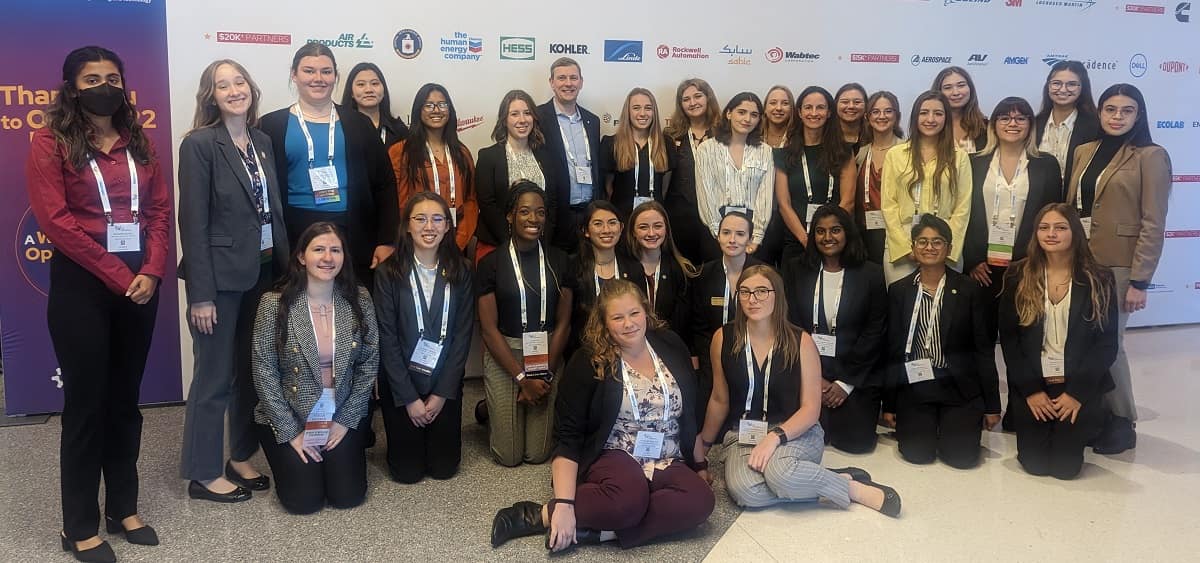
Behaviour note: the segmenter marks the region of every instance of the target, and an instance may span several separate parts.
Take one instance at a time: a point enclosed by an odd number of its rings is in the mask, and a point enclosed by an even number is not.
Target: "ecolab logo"
[[[850,53],[850,62],[855,63],[900,63],[900,58],[899,54],[869,53]]]
[[[583,44],[550,43],[549,48],[549,52],[553,54],[589,55],[588,46],[589,45]]]
[[[1186,63],[1179,61],[1164,61],[1159,66],[1160,70],[1167,73],[1182,73],[1187,71],[1189,67]]]
[[[1009,56],[1004,59],[1004,65],[1026,65],[1029,61],[1029,57],[1025,56]]]
[[[1166,120],[1160,120],[1156,122],[1156,128],[1163,129],[1181,129],[1185,128],[1185,122],[1178,120],[1174,121]]]
[[[1162,6],[1149,5],[1133,4],[1125,4],[1125,13],[1133,13],[1154,14],[1161,15],[1165,13],[1165,8]]]
[[[534,60],[536,51],[535,46],[535,39],[531,37],[512,37],[502,36],[499,43],[500,47],[500,60]]]

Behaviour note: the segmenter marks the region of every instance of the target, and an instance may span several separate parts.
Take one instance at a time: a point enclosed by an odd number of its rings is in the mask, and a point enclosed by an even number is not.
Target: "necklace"
[[[414,261],[422,268],[426,270],[436,270],[438,266],[438,262],[436,262],[431,266],[427,266],[418,258],[414,254]]]
[[[614,263],[616,259],[615,260],[615,256],[613,259],[606,262],[604,262],[596,261],[596,266],[607,266]]]

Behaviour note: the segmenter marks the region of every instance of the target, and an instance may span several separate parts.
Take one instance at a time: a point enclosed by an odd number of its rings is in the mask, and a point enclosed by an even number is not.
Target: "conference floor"
[[[846,511],[821,503],[742,511],[735,508],[717,481],[717,510],[702,529],[652,545],[625,551],[611,545],[581,548],[561,559],[599,561],[889,561],[1195,561],[1200,548],[1196,526],[1200,496],[1200,414],[1191,404],[1200,393],[1200,326],[1129,331],[1126,343],[1133,367],[1140,413],[1138,449],[1113,457],[1087,455],[1081,477],[1069,482],[1028,476],[1018,467],[1013,434],[985,433],[983,466],[962,472],[943,465],[915,466],[900,460],[893,438],[883,437],[875,453],[856,457],[828,449],[825,460],[828,466],[858,465],[899,490],[904,498],[904,514],[896,521],[857,505]],[[119,538],[109,537],[122,561],[521,561],[546,559],[541,537],[516,540],[494,551],[487,542],[493,511],[518,499],[545,499],[549,484],[547,465],[502,469],[485,456],[485,430],[464,416],[464,465],[456,479],[403,486],[387,480],[382,444],[369,452],[371,489],[366,505],[349,511],[327,510],[308,518],[286,515],[272,494],[259,494],[250,502],[229,506],[190,500],[177,473],[182,407],[146,408],[142,459],[142,513],[158,530],[164,545],[154,548],[129,545]],[[53,416],[45,425],[0,428],[0,561],[70,561],[55,539],[60,523],[57,471],[59,419]],[[467,384],[468,406],[482,393],[478,381]]]

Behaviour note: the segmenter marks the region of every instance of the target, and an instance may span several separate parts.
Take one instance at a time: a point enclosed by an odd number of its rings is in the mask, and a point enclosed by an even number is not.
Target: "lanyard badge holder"
[[[297,104],[293,109],[299,123],[299,127],[306,141],[309,167],[308,171],[315,204],[320,205],[330,203],[336,203],[341,201],[340,188],[334,163],[335,151],[335,134],[337,118],[336,106],[331,107],[328,129],[328,165],[319,167],[315,166],[315,157],[313,141],[306,124],[305,117]]]
[[[646,430],[638,430],[633,455],[634,457],[657,460],[661,458],[663,446],[665,441],[665,433]],[[663,412],[662,421],[665,425],[670,416],[670,390],[664,373],[665,369],[662,365],[658,357],[647,341],[647,350],[650,355],[663,396]],[[622,360],[620,365],[623,386],[628,396],[634,421],[642,422],[638,398],[627,372],[626,362]]]
[[[455,167],[448,144],[444,148],[444,154],[448,170],[449,192],[448,200],[450,211],[450,215],[454,226],[457,227],[456,188]],[[440,175],[437,170],[437,163],[431,146],[427,143],[427,148],[431,169],[431,174],[434,184],[434,192],[441,196]]]
[[[814,215],[819,206],[814,204],[813,199],[813,193],[807,156],[802,150],[801,159],[801,165],[803,173],[803,177],[807,193],[805,218],[804,223],[807,226],[811,224]],[[833,192],[835,184],[833,175],[829,174],[828,179],[826,199],[822,204],[827,204]]]
[[[256,170],[253,174],[243,159],[243,165],[252,184],[257,184],[261,186],[262,196],[262,207],[258,210],[261,227],[260,238],[260,251],[265,251],[273,248],[274,244],[273,235],[272,217],[270,209],[269,191],[261,161],[251,138],[247,145],[247,150],[255,159]]]
[[[643,203],[654,200],[655,192],[655,173],[653,159],[653,143],[648,138],[647,143],[647,147],[649,171],[649,181],[648,183],[649,197],[645,197],[638,195],[640,176],[640,164],[635,164],[634,169],[634,190],[633,207],[635,208]]]
[[[912,314],[907,335],[905,354],[906,360],[904,365],[908,382],[912,384],[935,379],[931,358],[926,358],[907,360],[912,357],[914,336],[924,291],[920,285],[918,277],[918,286]],[[943,275],[936,290],[933,304],[930,310],[930,316],[923,335],[923,345],[928,348],[931,336],[937,332],[940,306],[943,295],[945,283],[945,275]]]
[[[583,128],[583,138],[587,161],[581,165],[578,161],[572,149],[569,136],[560,125],[559,129],[569,163],[573,172],[576,183],[581,184],[592,185],[593,181],[591,163],[590,141],[581,116],[580,117],[580,123]]]
[[[724,292],[722,297],[710,297],[710,305],[717,306],[721,307],[722,325],[727,324],[730,316],[729,309],[731,302],[731,291],[728,274],[728,269],[722,258],[723,277],[724,285]]]
[[[840,282],[835,292],[835,299],[832,311],[826,311],[827,322],[829,329],[829,334],[821,334],[818,329],[820,308],[824,283],[824,268],[822,268],[815,286],[814,291],[812,316],[813,322],[813,328],[811,335],[821,357],[836,357],[836,333],[837,317],[841,299],[843,286]]]
[[[599,296],[601,288],[601,279],[596,271],[594,266],[593,271],[594,281],[595,295]],[[621,278],[618,261],[614,258],[613,264],[614,270],[614,274],[613,281]]]
[[[1060,354],[1053,354],[1043,351],[1040,356],[1040,360],[1044,382],[1049,385],[1065,383],[1065,358]],[[1065,337],[1061,333],[1064,327],[1055,322],[1050,314],[1053,305],[1049,296],[1049,280],[1048,272],[1044,278],[1044,329],[1048,338],[1065,342]]]
[[[132,222],[114,222],[113,211],[104,179],[99,167],[94,158],[89,158],[89,163],[96,182],[106,222],[106,248],[109,253],[132,252],[141,252],[141,236],[139,222],[139,202],[140,198],[139,183],[136,167],[132,156],[127,149],[125,153],[130,177],[130,201]]]
[[[987,251],[987,264],[996,267],[1007,267],[1012,260],[1015,243],[1017,192],[1016,186],[1022,171],[1027,165],[1026,159],[1022,156],[1012,182],[1005,182],[999,162],[999,154],[994,157],[996,165],[994,173],[997,177],[993,207],[993,211],[989,227],[989,233]],[[1010,205],[1007,225],[1000,222],[999,215],[1000,191],[1002,185],[1008,187],[1010,194]]]
[[[510,257],[514,270],[519,291],[521,312],[523,365],[526,378],[552,380],[549,362],[549,342],[548,333],[544,330],[547,311],[547,285],[544,252],[540,241],[538,241],[539,287],[540,310],[539,325],[540,330],[532,332],[528,330],[529,326],[524,276],[518,259],[514,242],[510,242],[509,249]]]
[[[302,447],[322,447],[327,443],[333,425],[332,421],[336,410],[335,396],[333,388],[322,387],[322,392],[306,419],[303,435]],[[333,329],[334,357],[336,357],[336,308],[334,308],[331,315]],[[319,338],[316,333],[316,324],[309,309],[310,320],[314,331],[314,339]],[[320,378],[319,372],[316,377]]]
[[[410,272],[410,282],[419,335],[417,343],[410,360],[409,371],[432,377],[442,354],[443,347],[448,331],[448,327],[450,292],[450,286],[448,282],[444,283],[443,304],[439,339],[435,342],[426,338],[424,318],[429,314],[421,294],[419,279],[414,270]]]
[[[862,173],[864,210],[864,217],[867,230],[880,230],[885,228],[882,210],[868,210],[867,208],[870,203],[870,174],[873,170],[873,154],[871,148],[868,147],[863,169]]]
[[[748,384],[744,411],[739,423],[738,441],[740,445],[754,446],[761,442],[768,430],[767,418],[769,393],[769,385],[771,374],[771,364],[773,356],[773,350],[767,353],[764,370],[763,401],[761,421],[747,418],[750,413],[755,390],[755,371],[752,348],[750,342],[749,334],[747,332],[744,350]]]

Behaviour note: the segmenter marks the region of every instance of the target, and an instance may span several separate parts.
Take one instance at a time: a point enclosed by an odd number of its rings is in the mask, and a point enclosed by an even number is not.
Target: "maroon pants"
[[[714,509],[715,499],[710,486],[682,461],[676,461],[664,470],[655,470],[652,481],[647,481],[640,464],[624,451],[605,450],[588,470],[584,480],[577,488],[575,506],[577,527],[615,531],[622,548],[638,546],[658,537],[692,529],[705,521]]]

